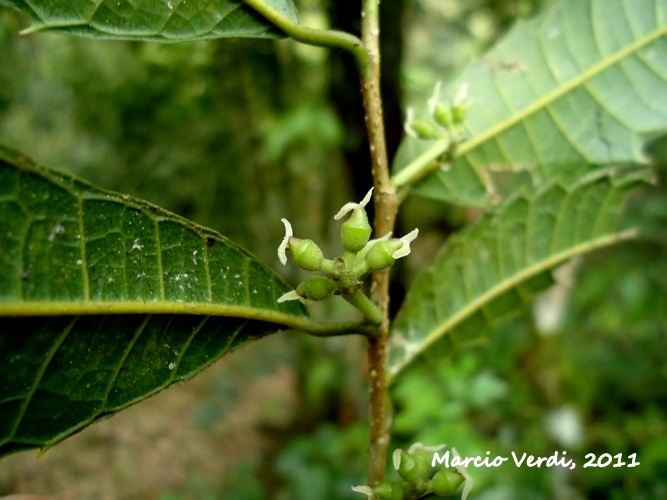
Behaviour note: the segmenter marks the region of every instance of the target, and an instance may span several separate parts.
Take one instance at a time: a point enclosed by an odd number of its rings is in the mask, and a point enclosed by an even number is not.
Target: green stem
[[[290,37],[299,42],[310,45],[324,47],[341,49],[352,53],[359,67],[367,64],[368,59],[368,55],[360,39],[348,33],[339,31],[315,29],[300,24],[293,21],[276,10],[262,0],[244,0],[245,4],[253,9],[260,14]]]
[[[311,320],[306,320],[301,323],[295,320],[293,327],[315,337],[339,337],[345,335],[362,335],[370,339],[378,337],[377,325],[373,324],[371,318],[368,318],[372,323],[361,323],[355,321],[332,323],[321,323]]]
[[[392,177],[393,184],[403,192],[411,185],[415,183],[424,177],[445,165],[450,165],[459,153],[459,149],[461,145],[461,137],[453,134],[449,137],[435,141],[430,147]]]
[[[412,184],[419,180],[439,167],[441,163],[437,161],[447,150],[452,142],[448,139],[441,139],[433,143],[427,150],[398,172],[392,178],[393,184],[397,187],[401,187]]]
[[[366,318],[374,325],[379,325],[382,321],[382,316],[379,310],[369,297],[364,294],[361,290],[357,290],[351,294],[346,295],[342,295],[343,298],[363,313]]]

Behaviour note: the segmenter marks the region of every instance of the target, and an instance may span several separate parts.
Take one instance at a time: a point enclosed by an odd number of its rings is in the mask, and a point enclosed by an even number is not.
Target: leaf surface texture
[[[417,194],[459,204],[484,206],[504,195],[492,178],[496,171],[527,171],[533,183],[538,184],[557,176],[578,177],[582,166],[587,165],[590,170],[604,166],[646,163],[643,148],[647,141],[667,133],[667,101],[661,97],[667,94],[667,0],[565,0],[557,2],[532,20],[516,25],[498,45],[467,67],[458,78],[441,93],[441,102],[450,103],[461,85],[467,85],[470,105],[465,125],[466,139],[459,145],[457,158],[449,165],[438,165],[449,144],[444,140],[431,141],[405,137],[394,163],[394,178],[400,185],[414,168],[429,165],[435,168],[413,188]]]
[[[166,42],[187,41],[228,37],[248,37],[263,38],[280,36],[280,31],[240,0],[107,0],[98,1],[82,0],[1,0],[0,4],[11,6],[27,15],[33,21],[27,32],[50,30],[78,36],[103,39],[124,39]],[[273,8],[293,21],[297,21],[296,8],[291,0],[264,0]]]
[[[549,271],[570,258],[634,235],[633,230],[619,231],[619,224],[624,200],[642,177],[634,175],[623,180],[604,175],[582,180],[573,186],[552,182],[535,191],[528,191],[515,195],[494,213],[485,214],[477,222],[453,236],[432,264],[416,277],[394,322],[390,339],[389,370],[392,378],[421,355],[435,358],[448,355],[461,346],[484,338],[495,320],[519,309],[537,292],[552,284]]]
[[[285,327],[301,327],[309,320],[300,302],[277,303],[277,298],[291,288],[249,253],[212,230],[197,225],[146,202],[99,189],[79,179],[42,167],[6,148],[0,148],[0,366],[0,456],[27,448],[50,446],[96,420],[109,415],[176,382],[187,379],[237,347]]]

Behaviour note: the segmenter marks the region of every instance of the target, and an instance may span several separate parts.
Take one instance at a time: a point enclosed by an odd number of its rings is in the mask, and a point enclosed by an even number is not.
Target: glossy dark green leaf
[[[86,0],[1,0],[0,4],[11,6],[27,15],[33,23],[26,32],[55,31],[73,35],[104,39],[124,39],[166,42],[187,41],[228,37],[253,37],[262,38],[280,36],[280,32],[262,17],[239,0],[144,0],[140,1],[114,0],[105,0],[93,2]],[[292,20],[297,22],[297,13],[292,0],[264,0],[272,7]]]
[[[0,455],[33,447],[48,447],[85,426],[199,372],[221,356],[254,339],[286,327],[307,328],[310,322],[300,302],[277,303],[277,298],[291,289],[285,282],[246,251],[216,233],[145,202],[105,191],[68,175],[44,168],[6,148],[0,148],[0,357]]]
[[[190,378],[222,356],[250,341],[276,331],[275,325],[239,318],[186,315],[110,315],[0,318],[0,456],[35,447],[49,447],[94,422],[107,417],[173,384]]]
[[[552,283],[548,272],[559,264],[573,257],[633,236],[636,232],[631,229],[619,230],[619,221],[625,199],[644,174],[621,179],[597,175],[590,179],[583,178],[573,186],[552,182],[537,190],[528,190],[509,199],[497,212],[486,214],[474,224],[452,237],[432,264],[422,271],[414,281],[394,323],[390,341],[390,374],[395,376],[421,355],[437,357],[449,354],[462,345],[479,340],[489,331],[495,321],[525,305],[532,295]]]
[[[440,101],[450,103],[462,85],[467,85],[470,106],[465,124],[466,138],[458,148],[458,158],[445,170],[436,167],[448,145],[446,140],[420,140],[409,137],[404,140],[394,163],[394,180],[399,184],[409,183],[412,175],[430,165],[436,169],[413,187],[414,193],[459,204],[485,205],[498,194],[492,178],[495,171],[527,171],[537,184],[563,173],[575,178],[583,173],[572,169],[646,163],[643,148],[648,140],[667,133],[667,103],[661,96],[667,95],[667,0],[560,0],[533,19],[515,26],[498,45],[467,67],[455,81],[443,88]],[[416,106],[420,116],[425,117],[426,102]]]

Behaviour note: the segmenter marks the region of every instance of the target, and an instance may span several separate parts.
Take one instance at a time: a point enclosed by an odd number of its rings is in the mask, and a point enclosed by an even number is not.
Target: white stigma
[[[431,115],[433,115],[435,111],[436,106],[440,98],[441,81],[438,81],[436,84],[432,95],[428,101],[428,108]]]
[[[398,259],[407,256],[411,251],[410,247],[410,243],[416,239],[418,235],[418,229],[414,229],[414,230],[399,239],[403,243],[401,247],[392,254],[393,259]]]
[[[412,108],[408,107],[406,110],[406,116],[404,124],[404,130],[407,135],[414,138],[418,138],[417,134],[412,126],[412,122],[414,118],[414,113]]]
[[[296,293],[296,291],[291,291],[284,294],[280,297],[277,300],[278,303],[295,300],[301,300],[302,298],[301,296]]]
[[[281,220],[285,226],[285,236],[279,246],[277,251],[280,262],[285,266],[287,262],[286,250],[289,242],[289,238],[293,236],[293,232],[292,227],[288,220],[283,217]]]
[[[334,217],[335,220],[339,220],[343,218],[347,214],[353,210],[357,208],[363,208],[367,205],[371,198],[373,190],[373,188],[371,188],[363,199],[360,203],[349,202],[344,205]]]

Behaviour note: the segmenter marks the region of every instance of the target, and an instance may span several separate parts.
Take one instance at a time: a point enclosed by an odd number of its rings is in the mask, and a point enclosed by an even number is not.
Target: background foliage
[[[237,40],[168,45],[91,41],[53,35],[17,36],[26,21],[7,9],[0,9],[0,135],[2,141],[64,170],[71,170],[107,188],[139,196],[217,230],[244,245],[273,267],[278,267],[274,249],[282,236],[281,215],[297,223],[299,232],[333,245],[335,229],[329,227],[331,216],[363,183],[358,162],[366,150],[354,129],[357,118],[331,104],[343,99],[332,90],[346,75],[344,58],[282,40],[274,43]],[[563,320],[547,336],[528,311],[501,325],[487,344],[460,352],[449,363],[417,369],[396,386],[396,446],[416,441],[454,444],[463,454],[508,453],[512,450],[544,455],[565,447],[581,459],[586,452],[637,453],[642,465],[635,469],[581,469],[563,478],[554,470],[476,469],[475,498],[660,497],[667,494],[667,458],[662,451],[667,441],[667,374],[662,357],[666,341],[667,205],[662,187],[638,193],[629,215],[641,223],[649,236],[637,242],[597,252],[579,265],[567,290]],[[363,381],[347,368],[363,363],[360,342],[283,337],[270,339],[233,355],[195,380],[97,426],[34,461],[32,452],[0,461],[0,492],[54,493],[66,498],[108,498],[139,496],[154,498],[355,498],[348,485],[363,484],[366,430],[354,421],[365,414]],[[435,80],[442,79],[495,40],[517,16],[527,16],[546,2],[425,0],[403,4],[405,44],[388,64],[402,65],[403,96],[428,96]],[[422,231],[412,262],[397,269],[397,294],[449,233],[466,222],[472,214],[438,202],[415,199],[407,202],[400,224]],[[326,11],[305,0],[299,6],[306,23],[315,24],[346,16],[331,5]],[[327,300],[316,313],[327,318],[343,318],[335,303]],[[659,165],[664,165],[665,147],[658,141],[652,150]],[[122,463],[135,450],[139,475]],[[356,95],[356,77],[351,78],[349,94]],[[354,18],[360,9],[350,6],[347,18]],[[447,225],[434,216],[449,213]],[[389,123],[395,134],[401,119]]]

